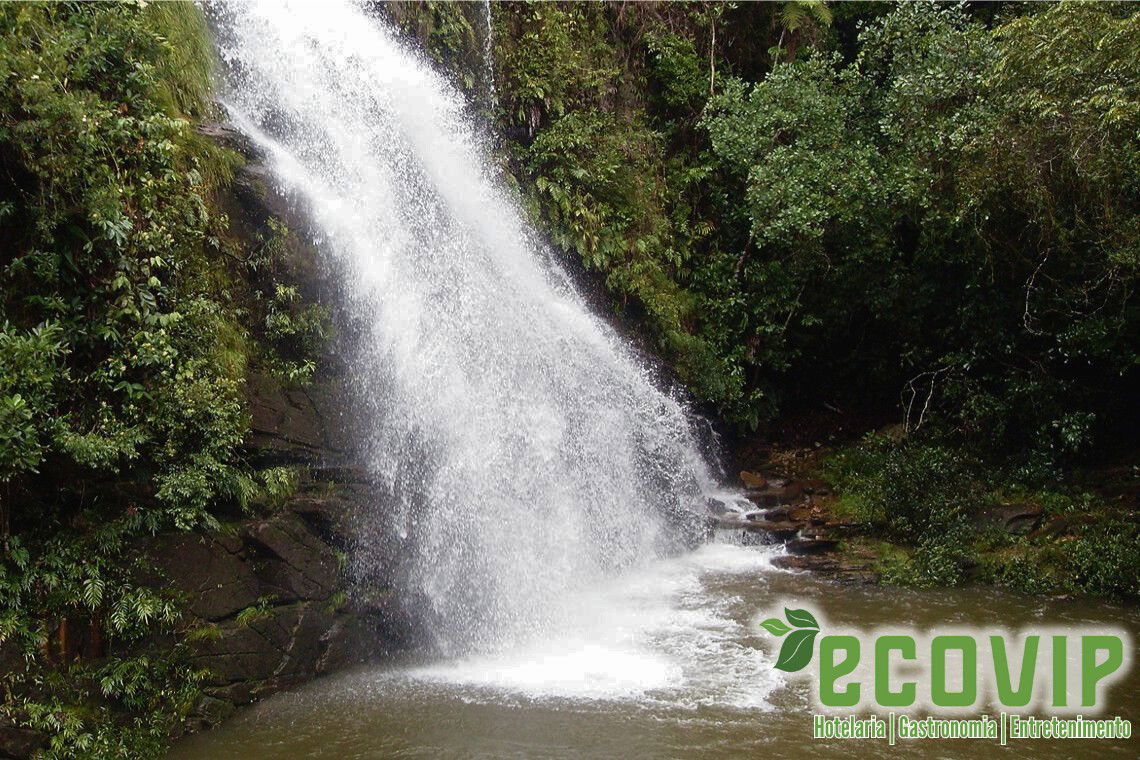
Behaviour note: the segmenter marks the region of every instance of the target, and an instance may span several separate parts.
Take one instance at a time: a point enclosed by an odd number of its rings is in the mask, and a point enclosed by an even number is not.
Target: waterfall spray
[[[344,273],[346,303],[368,330],[351,360],[353,389],[362,400],[355,423],[365,422],[367,465],[390,496],[375,511],[398,542],[394,549],[405,569],[404,590],[419,599],[429,628],[443,652],[493,650],[554,623],[549,612],[567,591],[678,549],[703,523],[694,508],[713,484],[682,404],[657,388],[625,344],[590,311],[493,176],[469,109],[459,93],[364,8],[353,4],[255,0],[218,7],[215,20],[229,84],[225,101],[233,122],[265,150],[278,185],[305,210],[323,255]]]

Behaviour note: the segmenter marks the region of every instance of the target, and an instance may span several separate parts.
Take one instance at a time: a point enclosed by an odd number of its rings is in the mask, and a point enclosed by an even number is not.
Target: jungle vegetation
[[[610,303],[730,436],[749,436],[785,418],[823,408],[857,410],[871,434],[836,452],[825,468],[844,508],[891,543],[888,579],[930,587],[980,577],[1033,593],[1072,591],[1134,600],[1140,596],[1135,449],[1138,309],[1134,293],[1140,261],[1140,16],[1130,4],[726,3],[493,3],[491,61],[483,57],[484,6],[427,1],[377,8],[469,92],[524,207],[565,258],[602,283]],[[313,366],[282,357],[278,347],[315,331],[290,282],[272,282],[272,260],[240,256],[214,195],[230,182],[240,159],[194,131],[212,113],[212,48],[200,11],[187,4],[0,3],[0,719],[50,736],[45,757],[156,756],[197,696],[176,597],[139,582],[132,541],[161,530],[212,530],[220,512],[247,504],[276,482],[242,461],[249,416],[242,390],[253,364],[302,384]],[[1073,519],[1069,530],[1039,539],[977,534],[969,515],[999,500],[1028,500]],[[1080,473],[1112,461],[1121,499],[1089,486]],[[486,90],[487,65],[493,66],[496,98]]]

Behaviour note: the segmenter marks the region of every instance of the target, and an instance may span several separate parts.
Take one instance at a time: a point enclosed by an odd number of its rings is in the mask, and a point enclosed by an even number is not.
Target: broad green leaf
[[[810,628],[819,629],[819,625],[817,621],[811,613],[805,610],[801,609],[790,610],[785,607],[785,615],[789,623],[798,628]]]
[[[820,631],[804,629],[794,631],[785,639],[780,651],[775,667],[786,672],[795,672],[804,668],[812,659],[814,640]]]
[[[776,636],[782,636],[789,632],[791,629],[780,620],[776,618],[771,618],[764,620],[760,625],[770,633]]]

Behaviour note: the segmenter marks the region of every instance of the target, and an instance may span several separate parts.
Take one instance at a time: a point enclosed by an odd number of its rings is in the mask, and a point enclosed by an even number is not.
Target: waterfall
[[[486,150],[464,98],[365,6],[292,0],[249,0],[211,9],[227,78],[224,101],[233,122],[265,151],[277,184],[307,214],[322,255],[344,276],[346,305],[367,329],[351,360],[353,389],[362,401],[352,423],[365,428],[367,464],[390,496],[375,508],[397,545],[374,550],[395,552],[403,569],[403,592],[415,597],[439,648],[446,653],[493,650],[557,623],[557,600],[568,591],[677,550],[699,530],[698,505],[714,484],[681,402],[655,387],[649,372],[610,328],[594,316],[488,167]]]
[[[492,10],[491,0],[483,0],[485,24],[485,30],[483,44],[483,56],[486,75],[486,83],[491,117],[493,122],[495,112],[497,108],[497,96],[495,83],[493,45]]]

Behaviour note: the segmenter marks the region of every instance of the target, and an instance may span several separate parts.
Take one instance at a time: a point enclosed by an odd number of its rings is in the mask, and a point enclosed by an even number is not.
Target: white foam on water
[[[708,589],[710,579],[723,583],[726,576],[756,574],[769,568],[773,549],[713,543],[681,556],[658,560],[607,580],[604,586],[570,595],[558,611],[559,631],[493,654],[467,657],[412,669],[402,674],[414,680],[529,699],[634,700],[650,705],[692,708],[707,705],[766,710],[768,694],[782,682],[763,653],[748,643],[747,614],[742,623],[731,615],[735,597]]]

